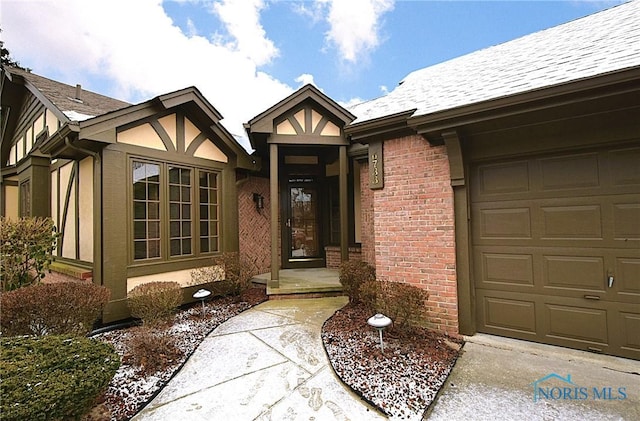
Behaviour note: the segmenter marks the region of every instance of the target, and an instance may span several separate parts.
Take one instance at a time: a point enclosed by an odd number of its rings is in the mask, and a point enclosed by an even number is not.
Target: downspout
[[[102,287],[104,284],[102,274],[102,184],[102,161],[99,153],[86,149],[80,147],[71,143],[69,136],[65,136],[65,145],[71,149],[92,156],[94,160],[93,186],[94,190],[93,195],[94,202],[93,217],[93,263],[94,267],[93,274],[93,282],[97,277]]]

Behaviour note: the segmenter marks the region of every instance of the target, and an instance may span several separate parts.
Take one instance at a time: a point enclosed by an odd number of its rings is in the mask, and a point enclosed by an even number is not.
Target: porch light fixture
[[[367,323],[378,330],[380,339],[380,344],[382,353],[384,353],[383,336],[383,330],[391,324],[392,320],[388,317],[380,313],[378,313],[368,319]]]
[[[260,210],[264,208],[264,197],[258,193],[253,193],[253,200],[256,206],[256,209],[259,213],[260,211]]]
[[[204,303],[205,299],[211,295],[211,291],[210,291],[206,289],[200,289],[193,294],[193,298],[198,299],[200,299],[202,303],[202,307],[203,317],[205,314],[205,308]]]

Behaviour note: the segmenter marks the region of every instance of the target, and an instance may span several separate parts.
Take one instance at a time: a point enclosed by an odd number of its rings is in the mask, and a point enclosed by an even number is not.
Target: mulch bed
[[[462,341],[424,328],[415,328],[410,335],[396,336],[389,332],[384,333],[384,354],[380,349],[378,332],[366,324],[367,320],[372,314],[364,306],[348,304],[325,322],[322,332],[322,338],[331,363],[336,373],[352,390],[393,419],[421,420],[424,413],[432,402],[448,376],[459,354]]]

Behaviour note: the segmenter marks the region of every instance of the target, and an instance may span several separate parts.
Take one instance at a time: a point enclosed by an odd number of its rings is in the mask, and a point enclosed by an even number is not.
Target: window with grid
[[[139,262],[144,260],[178,258],[182,256],[198,256],[202,254],[219,252],[220,246],[219,173],[165,163],[145,162],[141,160],[132,160],[133,184],[132,196],[133,208],[133,261]]]
[[[133,161],[133,220],[134,242],[134,260],[158,258],[161,255],[160,238],[160,165],[157,164]]]
[[[30,180],[26,180],[20,184],[20,188],[19,192],[20,196],[20,217],[29,217],[31,212],[31,197]]]
[[[215,252],[219,250],[219,235],[218,231],[219,225],[218,184],[217,174],[211,172],[199,171],[199,193],[200,213],[199,217],[200,227],[200,250],[202,253],[211,252]]]
[[[168,171],[169,177],[169,222],[170,256],[188,255],[192,254],[192,201],[191,194],[192,190],[191,169],[170,166]]]

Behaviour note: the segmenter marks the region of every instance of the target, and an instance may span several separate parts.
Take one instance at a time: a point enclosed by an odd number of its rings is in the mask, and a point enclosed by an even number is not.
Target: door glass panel
[[[320,256],[317,214],[317,203],[318,197],[316,189],[311,187],[290,187],[291,209],[290,230],[291,234],[291,251],[290,258],[296,258],[315,257]]]

